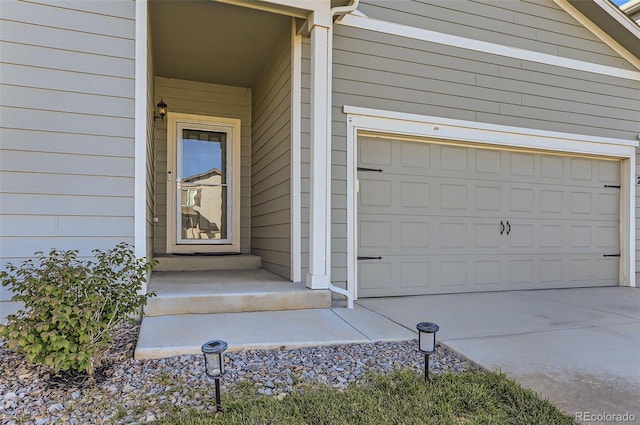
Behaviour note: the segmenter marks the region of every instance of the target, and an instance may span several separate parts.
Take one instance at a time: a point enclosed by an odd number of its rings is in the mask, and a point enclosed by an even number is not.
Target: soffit
[[[291,17],[212,1],[176,1],[156,0],[149,3],[150,24],[152,35],[152,49],[155,75],[164,77],[244,87],[251,87],[264,69],[274,52],[274,46],[291,28]]]

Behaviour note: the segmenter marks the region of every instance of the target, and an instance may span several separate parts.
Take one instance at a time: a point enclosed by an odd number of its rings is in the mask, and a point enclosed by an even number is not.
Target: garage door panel
[[[431,276],[431,265],[429,261],[424,261],[424,258],[419,258],[413,261],[408,260],[398,261],[399,269],[399,286],[403,288],[420,288],[429,287],[433,280]]]
[[[421,222],[402,221],[399,223],[400,229],[400,246],[412,249],[417,248],[430,248],[430,225],[427,223]]]
[[[394,276],[391,269],[391,263],[387,261],[367,260],[359,262],[358,271],[360,282],[359,288],[361,293],[364,295],[370,290],[379,290],[384,289],[388,290],[392,289],[393,281],[392,277]]]
[[[401,159],[400,164],[404,167],[410,167],[422,170],[427,170],[431,168],[431,145],[422,143],[410,143],[404,142],[399,145]]]
[[[431,195],[430,184],[425,182],[412,182],[404,181],[400,183],[400,206],[403,208],[429,208],[431,204]]]
[[[600,251],[604,251],[609,250],[609,253],[614,253],[615,249],[619,249],[620,243],[619,236],[620,238],[619,229],[614,226],[598,226],[596,230],[597,240],[596,244]]]
[[[473,224],[473,248],[484,248],[482,249],[492,248],[496,253],[500,249],[502,240],[500,232],[501,228],[500,224],[495,222],[495,219],[488,222],[480,222]]]
[[[393,161],[392,148],[394,146],[394,142],[388,139],[374,138],[367,138],[363,140],[360,140],[358,154],[361,163],[378,166],[389,165]]]
[[[474,190],[475,198],[475,210],[495,212],[502,210],[502,189],[500,185],[496,184],[491,186],[485,185],[476,185]],[[494,212],[490,215],[494,216]]]
[[[382,248],[389,249],[393,241],[392,223],[387,221],[368,221],[364,220],[360,222],[360,230],[359,230],[361,245],[360,245],[363,249],[370,248]]]
[[[619,258],[602,256],[619,253],[619,189],[604,186],[619,184],[619,162],[606,160],[406,141],[387,140],[373,144],[369,154],[366,140],[359,142],[359,167],[382,168],[382,173],[359,171],[358,212],[359,256],[381,256],[382,260],[359,261],[359,297],[479,291],[617,285]],[[370,162],[363,162],[362,154]]]
[[[498,177],[502,174],[502,152],[495,150],[477,150],[474,156],[475,170],[478,175],[483,175],[487,178],[491,178],[492,179]]]
[[[484,286],[483,290],[495,290],[500,289],[500,285],[504,281],[502,269],[503,269],[502,261],[496,259],[490,260],[478,260],[474,261],[473,284],[480,286]]]
[[[359,195],[361,205],[366,206],[381,206],[388,207],[392,205],[392,182],[388,180],[380,180],[376,181],[372,180],[361,180],[359,186],[360,186]]]

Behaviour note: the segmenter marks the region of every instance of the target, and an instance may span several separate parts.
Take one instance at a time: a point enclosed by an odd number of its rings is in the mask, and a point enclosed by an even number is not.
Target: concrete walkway
[[[571,415],[581,412],[596,414],[633,414],[640,425],[640,288],[609,287],[555,290],[521,291],[367,299],[357,301],[355,309],[349,310],[338,305],[330,309],[323,309],[147,317],[143,321],[136,353],[136,358],[155,358],[183,354],[199,354],[201,344],[210,339],[222,339],[227,341],[231,350],[281,348],[416,339],[415,326],[420,321],[432,321],[440,324],[439,341],[487,369],[503,371]]]
[[[572,416],[581,411],[593,414],[635,414],[635,423],[640,423],[640,288],[611,287],[444,295],[369,299],[358,301],[358,305],[385,316],[395,323],[413,329],[418,322],[428,320],[440,324],[439,340],[456,351],[486,368],[505,372],[526,387],[530,388]],[[617,423],[606,419],[589,423]]]

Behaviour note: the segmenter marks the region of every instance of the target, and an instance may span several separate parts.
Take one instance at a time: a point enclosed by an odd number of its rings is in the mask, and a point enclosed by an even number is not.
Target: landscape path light
[[[228,345],[225,341],[219,340],[211,340],[202,345],[201,349],[205,359],[205,369],[206,375],[215,380],[216,412],[222,412],[220,394],[220,379],[225,373],[224,364],[224,351],[227,349]]]
[[[425,354],[425,369],[424,373],[425,377],[425,382],[429,382],[429,356],[435,352],[436,342],[436,332],[440,329],[437,324],[430,322],[421,322],[416,325],[419,335],[419,351]]]

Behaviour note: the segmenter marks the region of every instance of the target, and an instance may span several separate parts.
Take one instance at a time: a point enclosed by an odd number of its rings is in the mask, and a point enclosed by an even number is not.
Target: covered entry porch
[[[316,150],[326,127],[326,111],[312,113],[310,104],[324,105],[325,90],[312,90],[316,86],[326,84],[326,55],[329,2],[316,2],[306,9],[279,2],[157,2],[137,5],[137,57],[147,63],[143,71],[138,64],[138,93],[145,92],[146,126],[137,127],[137,174],[137,178],[136,243],[138,254],[160,261],[151,277],[148,289],[159,294],[147,308],[147,315],[159,315],[326,307],[330,306],[328,267],[326,262],[328,223],[326,215],[310,213],[314,208],[320,212],[327,197],[325,175],[312,176],[313,170],[324,170],[329,156]],[[167,114],[161,117],[156,104],[167,104]],[[179,305],[187,306],[179,312],[159,306]],[[208,305],[206,310],[192,311],[198,303]],[[262,294],[262,305],[255,305],[256,294]],[[322,20],[314,8],[322,8]],[[277,302],[265,302],[264,294]],[[139,143],[144,136],[144,150]]]

